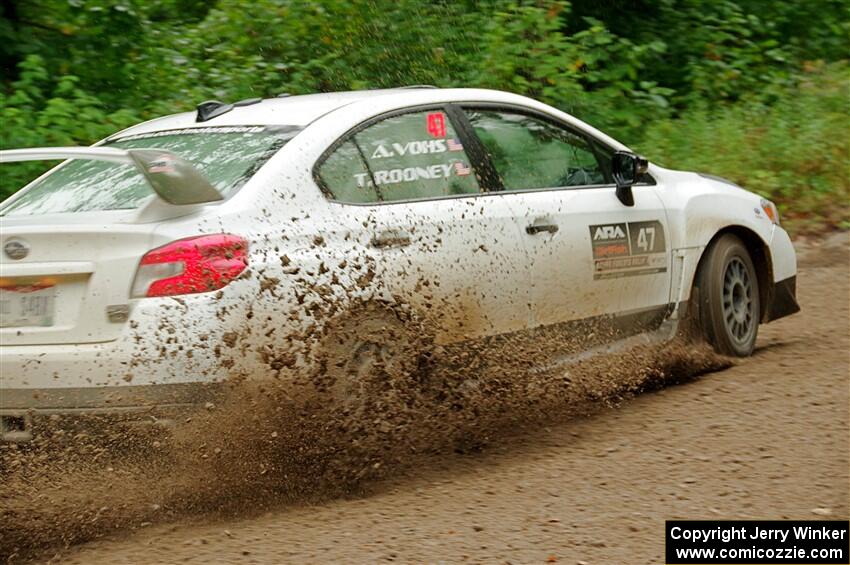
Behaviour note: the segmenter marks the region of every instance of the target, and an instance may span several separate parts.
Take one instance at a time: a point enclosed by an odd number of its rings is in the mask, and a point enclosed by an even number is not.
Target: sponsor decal
[[[471,165],[461,162],[455,162],[451,164],[438,164],[421,167],[413,167],[379,170],[373,172],[374,180],[378,185],[383,185],[412,182],[420,180],[433,180],[452,177],[452,170],[456,176],[466,176],[472,173]],[[359,187],[371,186],[372,180],[367,173],[356,173],[354,177]]]
[[[628,246],[624,244],[618,244],[602,245],[598,246],[594,249],[596,257],[622,256],[629,254]]]
[[[382,185],[411,182],[422,180],[431,180],[450,177],[451,175],[452,166],[447,164],[438,164],[424,167],[412,167],[382,170],[378,170],[373,172],[375,183]],[[359,173],[354,175],[359,187],[364,187],[370,184],[371,180],[367,173]]]
[[[389,144],[389,148],[386,144],[379,144],[372,153],[371,158],[376,159],[399,156],[413,155],[434,154],[446,152],[447,148],[446,140],[440,139],[433,139],[429,140],[411,141],[404,143],[395,143]]]
[[[442,112],[436,112],[427,114],[427,132],[433,137],[438,138],[442,138],[446,137],[446,130],[445,117]]]
[[[665,272],[667,268],[666,241],[662,224],[656,220],[651,221],[593,225],[589,226],[594,266],[594,279],[603,279],[627,276],[655,274]]]

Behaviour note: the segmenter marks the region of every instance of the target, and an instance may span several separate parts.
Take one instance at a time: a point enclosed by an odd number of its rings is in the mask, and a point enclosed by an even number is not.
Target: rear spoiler
[[[168,151],[159,149],[123,149],[104,147],[56,147],[54,148],[31,148],[0,151],[0,163],[43,160],[76,159],[104,161],[135,166],[162,200],[171,205],[188,205],[208,203],[223,200],[222,194],[190,163]]]

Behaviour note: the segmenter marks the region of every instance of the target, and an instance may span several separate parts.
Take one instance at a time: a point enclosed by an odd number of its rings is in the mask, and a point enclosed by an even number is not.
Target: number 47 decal
[[[635,222],[629,222],[627,225],[631,246],[631,254],[642,254],[661,253],[665,251],[666,246],[664,230],[662,224],[656,220],[651,221]]]
[[[637,237],[637,247],[644,252],[648,252],[654,248],[655,244],[655,227],[647,227],[645,228],[640,228]]]

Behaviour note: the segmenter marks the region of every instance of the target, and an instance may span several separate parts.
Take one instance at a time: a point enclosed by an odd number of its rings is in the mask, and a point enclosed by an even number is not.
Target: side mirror
[[[612,172],[616,185],[616,194],[619,200],[626,206],[634,206],[634,201],[632,187],[648,169],[648,161],[644,158],[633,153],[625,151],[616,151],[612,158]]]

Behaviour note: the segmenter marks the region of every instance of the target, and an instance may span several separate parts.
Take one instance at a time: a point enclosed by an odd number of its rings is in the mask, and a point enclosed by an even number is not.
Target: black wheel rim
[[[751,338],[756,326],[754,292],[751,274],[742,260],[738,257],[733,257],[728,263],[725,270],[723,284],[723,314],[725,327],[730,338],[738,344],[746,344]]]

